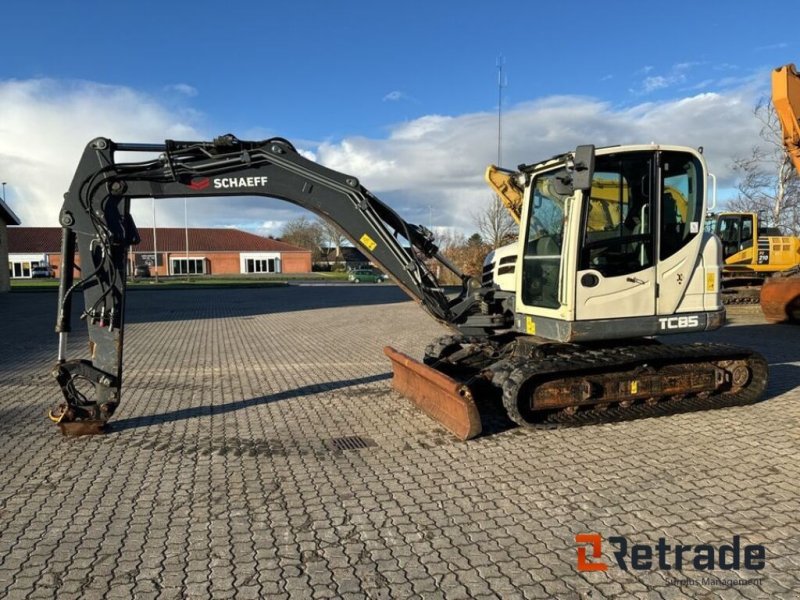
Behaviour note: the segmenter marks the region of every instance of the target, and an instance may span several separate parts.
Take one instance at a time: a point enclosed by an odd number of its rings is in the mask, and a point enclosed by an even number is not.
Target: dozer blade
[[[407,355],[387,346],[383,351],[393,363],[393,388],[411,400],[419,408],[429,416],[441,424],[461,440],[468,440],[480,434],[482,428],[479,413],[470,391],[467,386],[440,372],[415,360]]]
[[[788,321],[800,324],[800,273],[787,277],[773,277],[765,281],[761,291],[760,300],[761,309],[767,320],[777,322]]]

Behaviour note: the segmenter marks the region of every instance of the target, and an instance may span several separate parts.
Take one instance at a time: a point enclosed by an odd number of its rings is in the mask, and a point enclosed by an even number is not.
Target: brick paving
[[[56,352],[53,292],[0,294],[0,598],[398,598],[797,597],[800,593],[800,466],[800,347],[797,327],[761,324],[757,312],[746,313],[712,338],[755,348],[769,359],[772,377],[766,400],[756,405],[552,431],[531,431],[497,425],[481,438],[461,444],[391,391],[389,364],[380,350],[387,343],[416,357],[442,329],[392,286],[293,287],[235,290],[133,291],[129,296],[123,400],[110,435],[66,440],[43,416],[60,395],[48,373]],[[606,572],[577,572],[575,534],[625,535],[634,543],[726,543],[735,536],[767,547],[767,567],[760,572],[714,571],[710,575],[724,579],[761,580],[753,585],[717,585],[696,571],[621,571],[605,546]],[[87,342],[82,332],[71,337],[72,355]],[[697,585],[675,586],[672,579],[694,579]]]

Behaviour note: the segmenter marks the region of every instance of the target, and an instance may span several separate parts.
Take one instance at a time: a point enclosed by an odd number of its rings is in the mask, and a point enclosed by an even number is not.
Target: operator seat
[[[670,256],[676,252],[683,244],[685,225],[679,212],[677,204],[674,198],[670,192],[665,192],[662,197],[662,211],[661,242],[662,256]]]

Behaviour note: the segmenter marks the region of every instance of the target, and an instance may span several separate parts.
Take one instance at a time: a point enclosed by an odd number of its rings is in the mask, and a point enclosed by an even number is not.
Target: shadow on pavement
[[[360,378],[319,383],[314,384],[263,396],[217,405],[208,405],[184,408],[159,414],[127,418],[109,423],[109,433],[117,433],[133,429],[152,426],[206,416],[219,415],[269,404],[280,401],[292,399],[390,379],[393,375],[388,372]]]
[[[126,323],[140,323],[255,316],[260,315],[349,306],[368,306],[409,301],[408,296],[396,285],[356,285],[304,286],[292,285],[285,287],[269,287],[265,288],[138,291],[128,294],[126,298]]]

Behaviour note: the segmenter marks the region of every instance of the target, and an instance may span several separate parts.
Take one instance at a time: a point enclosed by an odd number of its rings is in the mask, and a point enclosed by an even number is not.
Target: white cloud
[[[406,97],[402,91],[395,90],[386,94],[382,99],[384,101],[398,101]]]
[[[176,84],[170,85],[165,88],[168,91],[176,92],[190,98],[198,95],[198,90],[194,87],[188,84],[184,83],[178,83]]]
[[[523,162],[532,162],[569,150],[582,143],[602,145],[652,142],[704,147],[706,159],[723,187],[733,183],[732,163],[735,157],[746,155],[758,138],[758,125],[752,117],[752,110],[761,88],[748,86],[717,93],[702,93],[670,101],[642,103],[622,109],[596,99],[575,97],[552,97],[517,105],[504,114],[503,161],[508,168]],[[386,139],[350,139],[321,145],[317,154],[320,162],[337,169],[358,175],[362,183],[394,206],[410,221],[428,224],[430,206],[434,207],[434,226],[455,226],[468,233],[474,230],[472,215],[491,197],[482,177],[486,165],[496,161],[497,116],[492,111],[451,117],[430,116],[396,126]]]
[[[178,112],[135,90],[86,82],[0,81],[0,179],[7,181],[8,201],[26,225],[56,225],[63,192],[67,189],[84,145],[99,134],[120,141],[149,142],[176,139],[208,139],[217,132],[200,131],[194,112]],[[542,159],[586,143],[601,145],[656,142],[702,146],[722,190],[734,184],[731,165],[735,157],[744,156],[757,141],[758,124],[751,114],[764,82],[750,79],[716,93],[695,93],[684,98],[619,107],[594,98],[565,96],[544,98],[512,106],[504,113],[503,162],[506,167]],[[468,234],[475,230],[471,216],[491,198],[482,176],[486,165],[496,161],[497,115],[492,111],[459,115],[429,115],[393,126],[385,138],[352,137],[319,143],[302,139],[303,155],[354,176],[411,222],[427,224],[433,214],[433,226],[459,229]],[[196,199],[189,204],[189,226],[237,226],[264,234],[278,235],[283,223],[300,215],[300,209],[281,201],[252,198]],[[183,226],[183,199],[159,201],[158,224],[166,226]],[[133,215],[141,227],[152,226],[151,201],[139,200],[133,202]]]
[[[642,89],[644,93],[648,93],[660,89],[668,87],[677,81],[675,78],[662,76],[652,76],[644,79],[642,85]]]
[[[643,80],[639,90],[631,90],[636,94],[648,94],[654,91],[686,83],[688,78],[688,72],[695,67],[702,65],[703,63],[695,61],[686,61],[688,62],[677,63],[671,66],[667,73],[659,75],[649,75],[653,71],[653,66],[646,67],[641,72],[648,75]]]
[[[419,104],[419,101],[415,98],[404,92],[398,90],[394,90],[385,95],[382,99],[383,102],[409,102],[415,104]]]
[[[58,225],[58,213],[84,147],[93,138],[103,136],[119,141],[156,142],[169,138],[191,139],[201,134],[183,114],[169,111],[152,98],[129,88],[82,81],[65,82],[46,79],[14,80],[0,82],[0,166],[3,180],[7,182],[8,201],[25,225]]]

